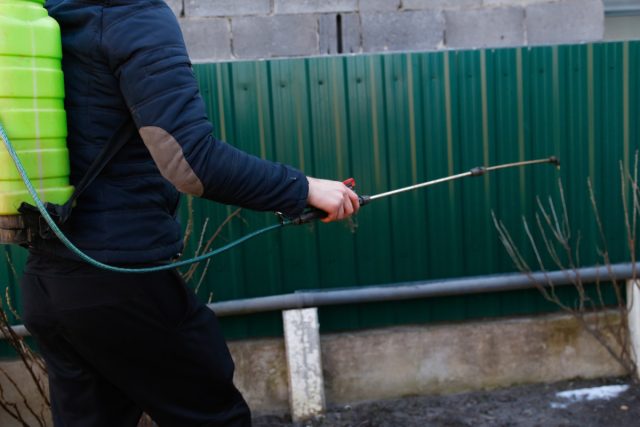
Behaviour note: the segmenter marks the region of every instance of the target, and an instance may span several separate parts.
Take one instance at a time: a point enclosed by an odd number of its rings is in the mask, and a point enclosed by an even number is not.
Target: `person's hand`
[[[359,207],[358,195],[341,182],[307,177],[309,188],[307,202],[309,205],[326,212],[329,215],[321,221],[325,222],[330,222],[345,219],[358,211]]]

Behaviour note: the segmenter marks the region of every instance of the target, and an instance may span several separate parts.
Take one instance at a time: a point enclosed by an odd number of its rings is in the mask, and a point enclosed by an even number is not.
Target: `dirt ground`
[[[329,408],[325,416],[295,425],[288,416],[255,416],[254,427],[317,427],[321,426],[342,427],[535,427],[640,427],[640,386],[632,384],[627,377],[597,380],[583,380],[541,385],[522,386],[506,389],[441,396],[423,396],[356,404],[350,406]],[[559,392],[581,389],[608,389],[629,384],[628,390],[608,400],[601,397],[591,400],[558,396]]]

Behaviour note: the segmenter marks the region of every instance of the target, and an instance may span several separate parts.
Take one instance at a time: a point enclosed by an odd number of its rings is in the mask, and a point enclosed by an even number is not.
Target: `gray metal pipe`
[[[207,305],[219,316],[243,315],[270,311],[277,311],[309,307],[403,300],[423,298],[528,289],[539,285],[546,286],[551,283],[559,286],[574,283],[578,277],[582,283],[590,283],[600,280],[624,280],[634,277],[636,272],[640,270],[640,261],[635,264],[629,263],[614,264],[608,270],[605,266],[583,268],[573,271],[536,272],[529,276],[521,273],[483,276],[437,281],[424,281],[357,288],[304,291],[288,294],[221,302]]]
[[[355,288],[304,291],[286,294],[213,303],[208,305],[219,317],[251,314],[272,311],[278,311],[311,307],[391,301],[423,298],[530,289],[536,286],[546,286],[550,284],[561,286],[574,283],[578,278],[583,283],[612,280],[625,280],[636,277],[636,272],[640,270],[640,262],[615,264],[608,268],[603,266],[582,268],[574,271],[565,270],[549,272],[537,272],[527,275],[521,273],[492,275],[433,281],[422,281]],[[29,336],[28,332],[22,324],[12,327],[19,336]]]
[[[604,5],[605,16],[635,16],[640,15],[640,5],[637,0],[605,0]]]

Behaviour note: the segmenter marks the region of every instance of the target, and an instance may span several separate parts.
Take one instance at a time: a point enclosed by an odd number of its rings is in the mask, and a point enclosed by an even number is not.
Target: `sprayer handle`
[[[291,223],[297,225],[305,224],[317,220],[325,218],[328,216],[327,212],[321,210],[314,207],[310,207],[297,217],[291,219]],[[350,178],[342,182],[344,185],[353,190],[356,185],[354,178]],[[359,202],[361,206],[369,202],[369,196],[358,196]]]
[[[312,222],[316,220],[322,219],[328,216],[327,212],[321,210],[316,208],[309,208],[300,215],[292,219],[291,222],[296,225],[300,225]]]

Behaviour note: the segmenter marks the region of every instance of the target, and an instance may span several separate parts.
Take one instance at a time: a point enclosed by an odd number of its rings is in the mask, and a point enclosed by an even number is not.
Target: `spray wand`
[[[438,184],[452,181],[468,177],[477,177],[482,176],[492,171],[538,164],[553,164],[558,170],[560,167],[560,161],[554,156],[542,159],[524,161],[485,167],[483,166],[475,167],[466,172],[445,177],[389,191],[373,195],[358,195],[359,203],[361,207],[373,201],[403,193]],[[290,220],[291,223],[298,225],[308,223],[318,219],[326,218],[327,213],[321,210],[315,208],[311,208],[299,216]],[[355,181],[352,177],[342,182],[352,190],[355,186]]]

